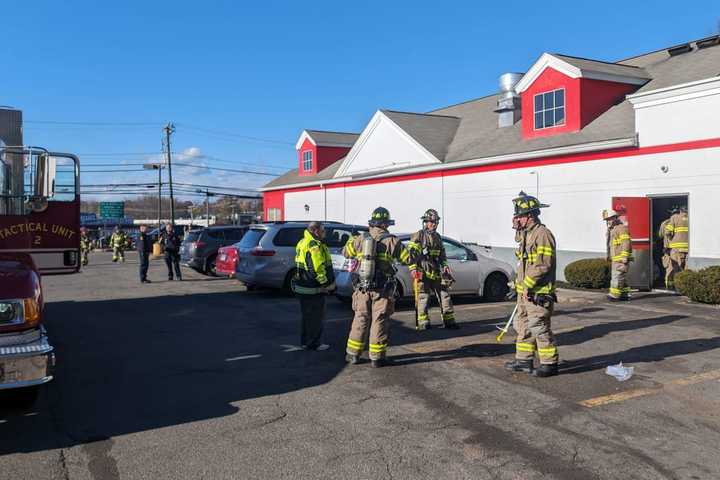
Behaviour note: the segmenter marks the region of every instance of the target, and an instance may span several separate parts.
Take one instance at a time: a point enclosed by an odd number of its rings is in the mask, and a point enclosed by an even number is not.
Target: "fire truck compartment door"
[[[628,277],[628,283],[631,288],[643,290],[650,290],[652,285],[651,264],[652,260],[650,214],[650,199],[646,197],[612,197],[612,209],[625,212],[621,219],[627,223],[631,238],[634,259],[629,266]]]

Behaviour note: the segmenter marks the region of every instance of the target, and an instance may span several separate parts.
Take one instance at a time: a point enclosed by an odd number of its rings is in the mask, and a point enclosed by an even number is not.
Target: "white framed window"
[[[536,130],[563,125],[565,124],[565,89],[558,89],[549,92],[545,92],[534,95],[534,129]]]
[[[267,220],[270,221],[280,221],[281,219],[281,209],[277,208],[268,208],[267,211]]]
[[[312,150],[306,150],[308,151],[303,151],[302,155],[303,165],[303,171],[311,171],[313,167],[313,154]]]

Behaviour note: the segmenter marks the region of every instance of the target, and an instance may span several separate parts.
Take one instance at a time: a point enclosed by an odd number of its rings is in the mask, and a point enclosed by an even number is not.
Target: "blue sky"
[[[253,167],[274,173],[295,166],[294,143],[303,128],[359,132],[378,107],[420,112],[494,93],[499,73],[525,70],[545,50],[604,60],[615,60],[717,33],[720,4],[716,1],[593,2],[592,6],[574,2],[438,2],[400,1],[330,2],[130,1],[116,2],[31,0],[3,5],[3,41],[0,45],[4,66],[0,81],[0,103],[24,110],[26,143],[79,153],[84,165],[144,162],[161,150],[162,125],[169,120],[178,124],[173,150],[184,153],[184,162],[227,168]],[[221,186],[258,186],[268,178],[177,168],[178,179]],[[83,183],[154,181],[152,172],[84,173]]]

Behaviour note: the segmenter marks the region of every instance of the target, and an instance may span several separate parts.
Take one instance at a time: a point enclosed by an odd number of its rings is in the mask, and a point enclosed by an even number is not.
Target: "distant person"
[[[110,244],[113,250],[113,254],[112,261],[116,262],[119,260],[124,263],[125,259],[124,253],[129,243],[129,239],[126,233],[121,229],[119,225],[116,225],[113,233],[110,239]]]
[[[139,228],[139,232],[136,245],[139,261],[139,274],[141,283],[152,283],[147,277],[147,273],[149,268],[149,256],[152,251],[152,239],[147,234],[147,226],[142,224]]]
[[[89,262],[88,256],[90,251],[92,248],[91,241],[87,234],[87,231],[85,227],[81,227],[80,232],[80,246],[81,266],[87,266]]]
[[[295,260],[297,269],[292,285],[293,289],[300,302],[302,320],[301,329],[301,346],[307,350],[325,350],[330,347],[322,342],[325,316],[325,296],[336,288],[332,260],[327,246],[324,242],[325,230],[322,224],[314,221],[309,224],[302,239],[297,243]]]
[[[177,280],[182,280],[182,277],[179,263],[180,259],[179,251],[182,241],[175,231],[172,224],[167,224],[165,230],[160,237],[160,244],[164,251],[164,256],[168,271],[168,280],[174,280],[173,269]]]
[[[689,251],[689,221],[687,207],[683,205],[678,207],[678,211],[671,216],[665,227],[665,234],[669,244],[670,270],[671,270],[668,281],[668,288],[675,289],[674,280],[676,274],[683,271],[687,268],[687,259]]]

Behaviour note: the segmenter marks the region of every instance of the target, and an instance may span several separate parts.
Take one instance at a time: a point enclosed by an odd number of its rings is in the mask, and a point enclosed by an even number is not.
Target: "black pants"
[[[149,256],[147,252],[138,251],[139,265],[139,274],[141,282],[147,280],[147,274],[149,266]]]
[[[183,278],[182,277],[179,263],[180,259],[179,252],[172,250],[165,250],[165,262],[167,266],[168,272],[168,277],[171,281],[173,278],[173,267],[174,269],[175,275],[179,280]]]
[[[301,345],[312,349],[318,347],[322,342],[325,317],[325,307],[326,295],[321,294],[315,295],[306,295],[298,294],[301,310],[302,319],[301,330]]]

